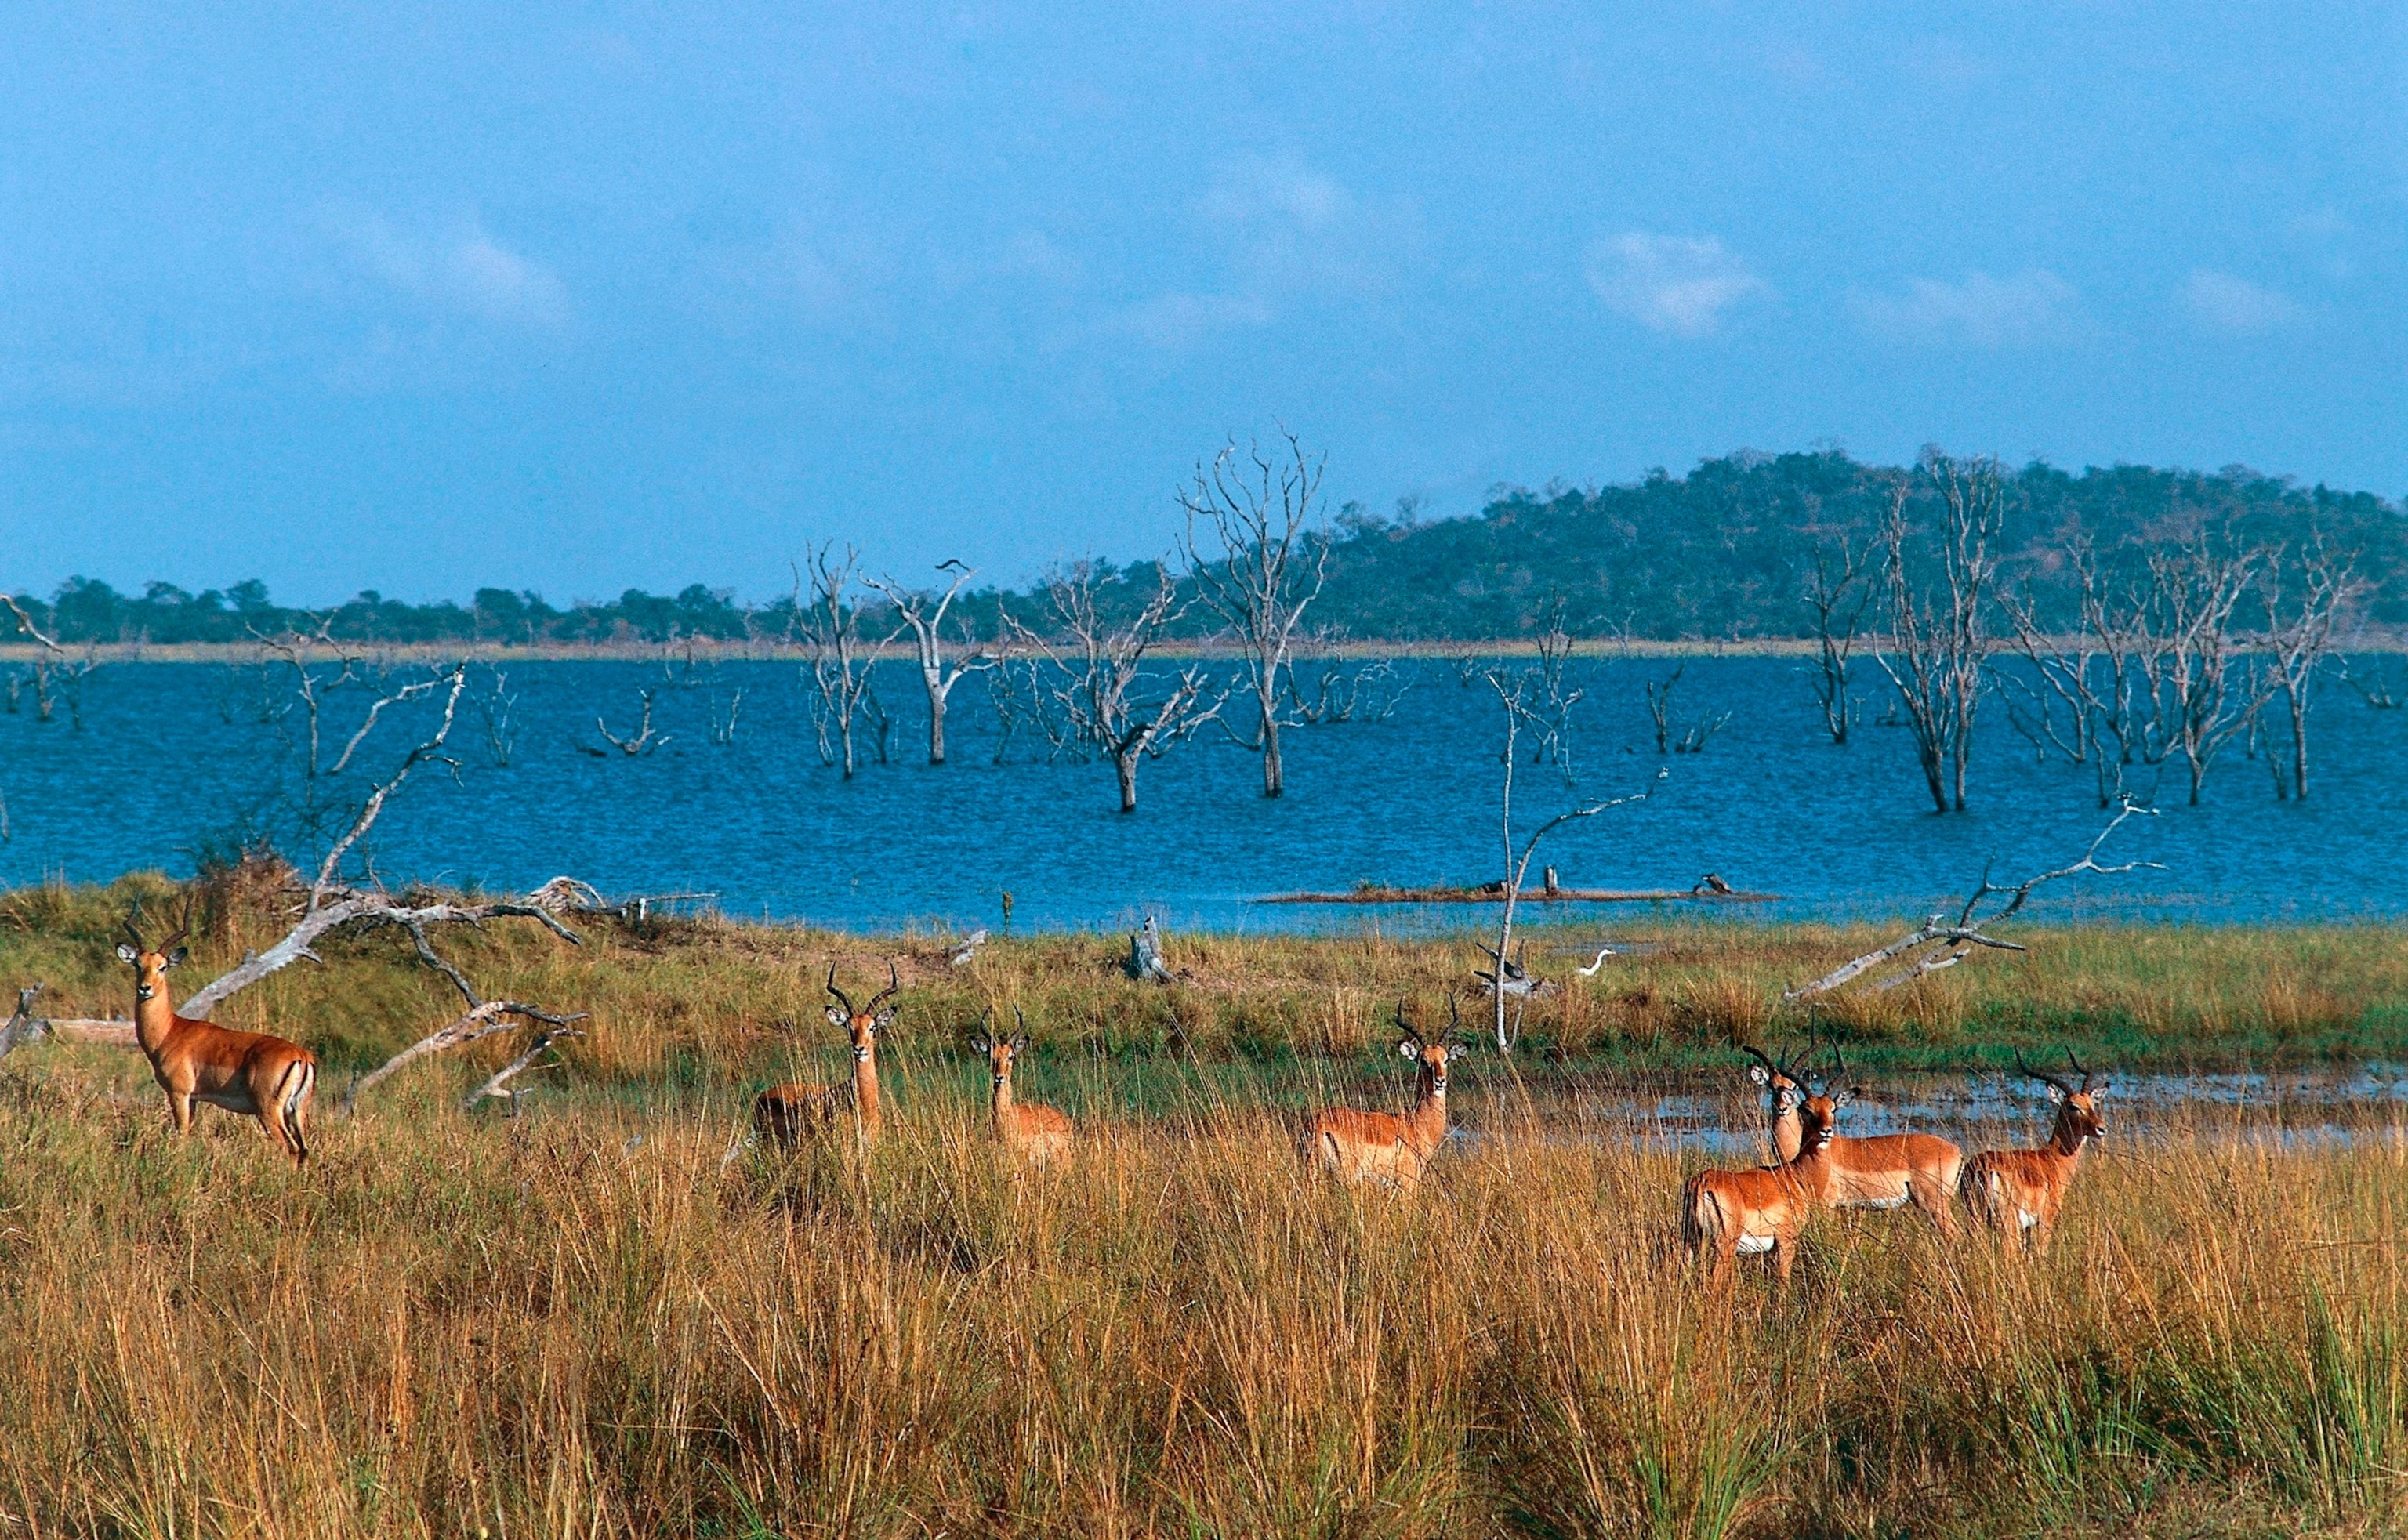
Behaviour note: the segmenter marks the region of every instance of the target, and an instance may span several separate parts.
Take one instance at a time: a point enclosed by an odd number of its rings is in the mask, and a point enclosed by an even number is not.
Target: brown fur
[[[1713,1256],[1711,1281],[1717,1290],[1727,1286],[1742,1240],[1767,1242],[1777,1283],[1788,1283],[1802,1229],[1814,1209],[1827,1204],[1831,1170],[1828,1155],[1831,1127],[1840,1099],[1819,1095],[1803,1100],[1799,1156],[1778,1165],[1743,1171],[1710,1170],[1695,1174],[1684,1183],[1680,1205],[1682,1240],[1694,1260]]]
[[[1408,1191],[1415,1187],[1447,1134],[1446,1091],[1450,1061],[1466,1051],[1460,1045],[1426,1044],[1409,1034],[1397,1046],[1416,1066],[1416,1098],[1411,1110],[1403,1115],[1331,1107],[1315,1113],[1306,1122],[1298,1142],[1302,1156],[1349,1183],[1380,1182]]]
[[[997,1137],[1007,1149],[1034,1165],[1041,1165],[1069,1150],[1074,1137],[1074,1123],[1068,1115],[1046,1105],[1018,1103],[1013,1094],[1011,1081],[1017,1057],[1029,1042],[1025,1033],[1010,1039],[980,1037],[973,1040],[973,1048],[986,1056],[993,1085],[993,1119]]]
[[[314,1087],[317,1062],[308,1050],[277,1036],[231,1030],[174,1014],[165,974],[184,959],[182,948],[165,953],[146,947],[120,946],[119,955],[135,968],[136,987],[136,1038],[167,1097],[170,1115],[179,1133],[189,1133],[195,1101],[256,1118],[277,1146],[299,1166],[306,1164],[308,1107]]]
[[[876,1061],[878,1036],[895,1019],[893,1008],[882,1008],[898,987],[890,965],[890,987],[857,1009],[837,985],[834,968],[830,969],[826,990],[835,1002],[824,1009],[828,1023],[847,1032],[852,1053],[852,1080],[836,1086],[811,1082],[787,1082],[768,1089],[755,1098],[752,1116],[753,1130],[762,1140],[786,1149],[837,1127],[852,1113],[858,1136],[865,1147],[877,1141],[882,1112]]]
[[[2004,1242],[2020,1235],[2030,1251],[2043,1255],[2087,1142],[2105,1134],[2096,1099],[2101,1091],[2073,1091],[2051,1081],[2051,1096],[2058,1105],[2050,1142],[2039,1148],[1985,1151],[1974,1156],[1965,1170],[1964,1193],[1972,1215]]]

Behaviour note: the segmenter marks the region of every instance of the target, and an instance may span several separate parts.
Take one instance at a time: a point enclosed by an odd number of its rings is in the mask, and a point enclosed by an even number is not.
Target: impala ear
[[[983,1054],[991,1052],[991,1043],[983,1034],[971,1036],[968,1040],[968,1045],[975,1053]]]
[[[1016,1034],[1010,1041],[1010,1048],[1013,1053],[1017,1054],[1025,1050],[1029,1042],[1029,1036],[1025,1033]]]
[[[1415,1038],[1408,1037],[1400,1040],[1397,1046],[1400,1056],[1408,1060],[1417,1059],[1423,1047]]]
[[[167,956],[165,962],[165,968],[172,968],[181,965],[189,956],[188,948],[179,945]]]
[[[1861,1088],[1843,1088],[1832,1093],[1830,1099],[1835,1108],[1846,1105],[1856,1100]]]
[[[139,954],[136,948],[126,943],[119,943],[114,950],[121,961],[130,964],[137,962]]]
[[[2053,1104],[2064,1102],[2065,1093],[2057,1085],[2051,1084],[2046,1087],[2046,1094],[2048,1101]]]
[[[1749,1078],[1757,1085],[1770,1085],[1770,1077],[1762,1065],[1751,1065],[1748,1070]]]
[[[830,1005],[824,1011],[825,1018],[831,1025],[840,1029],[848,1028],[852,1022],[848,1013],[839,1006]]]
[[[1446,1057],[1451,1061],[1460,1059],[1466,1056],[1469,1050],[1469,1046],[1462,1043],[1456,1043],[1450,1046]]]
[[[883,1032],[894,1022],[896,1014],[892,1008],[881,1010],[876,1016],[873,1024],[873,1030]]]

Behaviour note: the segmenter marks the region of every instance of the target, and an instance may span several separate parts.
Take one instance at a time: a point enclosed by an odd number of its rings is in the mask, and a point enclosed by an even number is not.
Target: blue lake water
[[[1043,762],[1044,742],[1022,732],[996,763],[997,724],[975,678],[955,692],[950,765],[927,767],[916,671],[885,666],[880,691],[896,713],[893,764],[867,763],[851,782],[821,763],[795,664],[727,662],[692,688],[662,688],[654,722],[672,741],[644,758],[592,757],[597,712],[624,734],[661,665],[615,661],[506,664],[516,703],[513,761],[495,766],[472,707],[452,739],[461,771],[422,770],[376,828],[371,854],[380,876],[521,889],[565,872],[616,894],[681,889],[716,892],[725,912],[858,928],[996,926],[1008,891],[1019,926],[1119,928],[1148,910],[1184,927],[1469,926],[1494,919],[1485,906],[1417,911],[1268,906],[1251,900],[1283,890],[1493,880],[1501,871],[1497,815],[1502,720],[1494,695],[1440,661],[1402,665],[1414,681],[1386,720],[1290,729],[1287,797],[1263,800],[1255,757],[1212,730],[1142,770],[1139,813],[1120,815],[1109,764]],[[1844,749],[1826,741],[1796,660],[1692,658],[1678,685],[1678,717],[1731,716],[1704,752],[1658,761],[1641,687],[1672,665],[1638,658],[1577,664],[1588,694],[1574,715],[1581,793],[1639,791],[1666,762],[1671,773],[1651,800],[1560,831],[1545,848],[1568,886],[1684,889],[1708,871],[1784,900],[1746,915],[1918,916],[1969,887],[1988,862],[2007,879],[2073,860],[2103,820],[2088,769],[2042,762],[1991,701],[1979,729],[1969,814],[1932,815],[1904,732],[1866,723]],[[253,827],[288,827],[299,717],[259,720],[260,671],[208,664],[104,665],[82,685],[83,726],[0,714],[0,779],[11,836],[0,846],[0,880],[98,880],[144,867],[188,875],[198,853]],[[2061,884],[2040,911],[2243,920],[2391,919],[2408,911],[2408,711],[2377,711],[2339,687],[2318,698],[2313,797],[2279,803],[2264,763],[2229,746],[2194,808],[2173,763],[2157,780],[2162,814],[2127,825],[2101,859],[2149,858],[2167,869]],[[1517,797],[1526,816],[1545,816],[1573,799],[1556,770],[1523,764]],[[362,750],[380,774],[425,720],[403,716]],[[747,691],[733,744],[710,742],[710,712],[738,687]],[[330,716],[332,749],[364,699]],[[1589,911],[1604,926],[1637,917],[1620,905]]]

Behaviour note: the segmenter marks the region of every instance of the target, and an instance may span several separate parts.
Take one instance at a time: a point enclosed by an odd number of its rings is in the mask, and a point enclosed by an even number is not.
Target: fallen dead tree
[[[1885,992],[1957,964],[1979,948],[2018,952],[2028,950],[2022,944],[1988,934],[1990,929],[2018,913],[2037,888],[2085,873],[2110,876],[2143,869],[2163,870],[2159,863],[2140,860],[2106,866],[2098,862],[2099,851],[2120,826],[2136,815],[2154,816],[2154,810],[2126,800],[2078,861],[2007,887],[1991,882],[1988,869],[1952,918],[1945,912],[1935,914],[1912,934],[1855,958],[1815,980],[1783,993],[1784,1004],[1809,1001],[1871,977],[1874,992]],[[1933,949],[1909,962],[1910,955],[1928,947]],[[1984,905],[1995,905],[1985,914]]]
[[[1251,902],[1289,905],[1474,904],[1504,903],[1508,893],[1502,881],[1474,886],[1400,887],[1366,883],[1350,890],[1332,891],[1300,891],[1265,895]],[[1518,903],[1762,903],[1778,901],[1780,894],[1744,891],[1718,891],[1701,886],[1691,889],[1613,890],[1558,887],[1526,887],[1517,894]]]
[[[586,1017],[513,999],[488,999],[434,945],[437,927],[465,925],[479,929],[504,918],[530,920],[573,946],[583,939],[561,920],[564,914],[629,914],[628,906],[607,905],[589,884],[559,877],[523,897],[472,901],[436,893],[387,891],[355,854],[392,799],[419,768],[432,763],[457,771],[458,761],[446,752],[466,682],[465,662],[380,692],[346,745],[335,769],[349,764],[387,711],[422,699],[441,705],[435,730],[406,752],[390,775],[369,787],[346,827],[329,845],[307,886],[293,885],[299,905],[283,937],[264,949],[255,949],[180,1003],[179,1016],[205,1021],[224,1000],[298,962],[324,962],[316,947],[337,932],[394,927],[408,934],[420,960],[448,981],[463,997],[464,1012],[357,1080],[343,1099],[348,1111],[366,1091],[418,1060],[511,1029],[538,1026],[532,1047],[469,1097],[464,1107],[496,1093],[561,1038],[582,1034],[574,1024]],[[42,985],[21,991],[18,1013],[0,1033],[0,1053],[39,1035],[95,1042],[132,1042],[131,1023],[35,1020],[30,1011]]]

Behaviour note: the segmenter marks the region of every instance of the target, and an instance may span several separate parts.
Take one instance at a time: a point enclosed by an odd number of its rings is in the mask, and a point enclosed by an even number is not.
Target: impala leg
[[[1784,1292],[1787,1290],[1791,1278],[1798,1238],[1793,1233],[1777,1232],[1773,1239],[1771,1258],[1777,1288]]]
[[[1937,1184],[1919,1177],[1910,1180],[1910,1192],[1914,1202],[1931,1220],[1943,1237],[1953,1241],[1957,1237],[1957,1230],[1952,1214],[1950,1194]]]
[[[171,1119],[179,1134],[189,1134],[192,1126],[193,1109],[191,1093],[179,1093],[171,1091],[168,1094],[168,1105]]]

